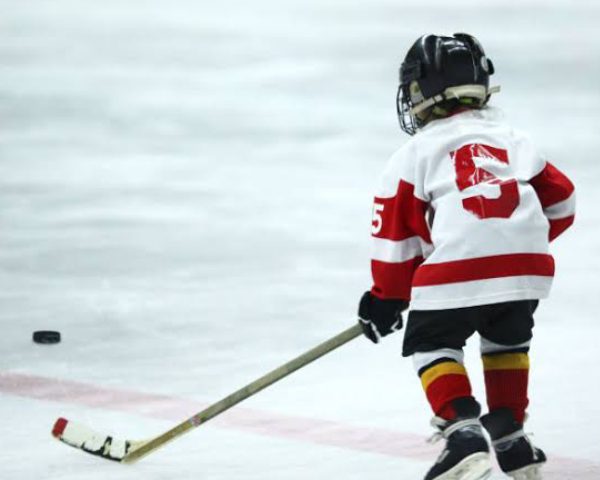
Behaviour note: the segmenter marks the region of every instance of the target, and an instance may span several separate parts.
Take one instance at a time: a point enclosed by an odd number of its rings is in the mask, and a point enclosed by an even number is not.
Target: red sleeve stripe
[[[380,238],[372,237],[372,259],[390,263],[400,263],[422,255],[421,241],[419,237],[415,236],[403,240],[396,241]]]
[[[555,204],[568,199],[574,191],[574,186],[570,180],[559,170],[550,163],[548,161],[543,170],[537,175],[530,180],[530,184],[532,185],[536,192],[544,209]]]
[[[547,218],[552,219],[559,219],[567,217],[573,216],[575,212],[575,193],[573,192],[567,199],[561,202],[555,204],[544,209],[544,213]]]
[[[423,261],[423,257],[417,257],[401,263],[387,263],[372,259],[371,266],[374,283],[371,291],[374,295],[380,298],[389,298],[410,300],[411,292],[411,287],[414,273],[417,268]]]
[[[551,241],[558,237],[562,233],[566,230],[573,224],[574,220],[574,215],[568,217],[559,219],[550,219],[549,222],[550,223],[549,240]]]
[[[381,229],[374,236],[390,240],[399,241],[412,237],[416,235],[422,238],[425,242],[431,243],[429,228],[426,221],[426,215],[428,204],[414,195],[414,185],[401,179],[395,196],[387,198],[375,197],[375,204],[382,216],[382,220]]]
[[[552,256],[545,254],[508,254],[431,264],[426,264],[419,267],[413,278],[413,286],[421,287],[488,279],[516,276],[554,276],[554,262]]]

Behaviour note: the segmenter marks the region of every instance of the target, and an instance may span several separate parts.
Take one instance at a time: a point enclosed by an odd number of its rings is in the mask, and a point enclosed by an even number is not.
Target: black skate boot
[[[435,416],[431,424],[440,430],[432,438],[432,443],[442,438],[446,440],[446,444],[437,461],[427,474],[424,480],[485,480],[491,475],[491,464],[489,456],[489,447],[478,419],[480,412],[479,404],[473,398],[463,398],[455,400],[452,404],[458,415],[456,419],[448,421]]]
[[[542,450],[532,445],[528,437],[523,430],[523,425],[515,421],[512,411],[507,408],[501,408],[482,417],[481,422],[490,435],[497,459],[502,471],[515,480],[541,480],[540,466],[546,462],[546,456]]]

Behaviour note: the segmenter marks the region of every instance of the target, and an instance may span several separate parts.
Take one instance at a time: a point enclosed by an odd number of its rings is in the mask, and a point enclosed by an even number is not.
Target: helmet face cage
[[[421,125],[418,119],[411,111],[413,105],[411,99],[410,92],[408,92],[408,86],[403,86],[402,84],[398,87],[396,99],[397,114],[400,126],[403,131],[412,136],[417,132]]]
[[[417,62],[409,62],[405,61],[401,66],[399,72],[399,85],[396,99],[397,113],[401,129],[409,135],[413,136],[422,125],[423,127],[423,122],[418,119],[412,111],[416,101],[418,102],[424,100],[417,81],[421,74],[421,65]],[[411,86],[413,90],[411,93]]]
[[[423,76],[423,69],[420,61],[414,59],[407,57],[400,67],[399,72],[399,86],[396,99],[397,113],[401,129],[411,136],[416,134],[417,130],[423,126],[426,122],[414,114],[412,110],[415,105],[425,100],[418,81]]]

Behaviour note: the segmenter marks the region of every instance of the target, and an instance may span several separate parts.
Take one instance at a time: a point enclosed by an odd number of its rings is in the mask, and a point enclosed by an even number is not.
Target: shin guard
[[[519,349],[507,350],[498,350],[482,354],[488,407],[490,412],[503,408],[507,408],[511,410],[517,422],[523,423],[526,409],[528,405],[528,388],[529,366],[528,346]]]
[[[424,354],[415,353],[414,360],[422,385],[428,400],[435,415],[446,420],[453,420],[458,414],[452,404],[453,400],[464,398],[472,398],[472,392],[470,382],[465,368],[462,362],[462,351],[440,351],[438,356],[435,351]]]

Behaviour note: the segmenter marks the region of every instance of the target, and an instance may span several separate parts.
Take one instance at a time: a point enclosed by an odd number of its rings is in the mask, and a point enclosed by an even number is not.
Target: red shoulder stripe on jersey
[[[423,257],[419,256],[407,261],[398,263],[389,263],[376,260],[371,260],[371,267],[374,284],[371,290],[372,294],[380,298],[389,298],[410,300],[411,294],[411,288],[414,272],[423,261]]]
[[[565,218],[559,219],[549,219],[550,226],[549,237],[550,242],[555,239],[572,225],[574,221],[574,215]]]
[[[554,262],[552,256],[545,254],[525,254],[512,254],[500,255],[422,265],[417,270],[413,279],[413,287],[420,287],[487,279],[515,276],[531,275],[536,276],[554,276]]]
[[[548,161],[543,170],[529,181],[539,197],[542,207],[545,208],[568,199],[574,191],[574,186],[567,176],[550,163]]]
[[[429,228],[426,221],[426,214],[428,206],[427,202],[421,200],[414,195],[414,185],[401,179],[396,194],[394,197],[387,198],[375,197],[375,204],[384,207],[379,209],[382,219],[381,229],[372,236],[389,240],[400,241],[414,236],[418,236],[428,243],[431,243]]]

